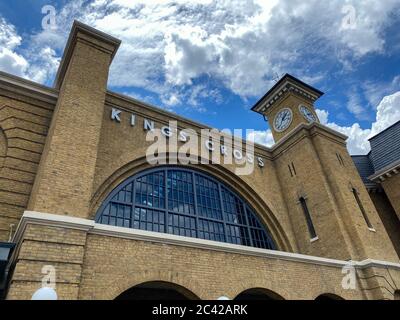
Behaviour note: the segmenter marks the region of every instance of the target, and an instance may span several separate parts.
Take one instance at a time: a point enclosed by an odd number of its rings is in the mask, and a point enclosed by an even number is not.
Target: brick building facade
[[[165,152],[166,164],[156,166],[149,163],[145,154],[152,142],[146,141],[146,134],[154,128],[162,128],[168,136],[170,121],[176,121],[178,130],[191,130],[199,133],[205,126],[107,89],[109,67],[120,43],[117,39],[75,21],[61,62],[54,86],[50,88],[6,74],[0,73],[0,241],[16,243],[11,259],[7,299],[29,299],[42,284],[44,266],[54,266],[56,273],[56,291],[61,299],[91,299],[140,298],[152,293],[194,299],[216,299],[222,296],[252,298],[315,299],[319,297],[351,299],[395,299],[400,287],[400,262],[396,249],[399,233],[385,217],[392,213],[383,208],[389,201],[394,212],[399,213],[399,180],[391,179],[385,202],[373,202],[355,165],[346,148],[346,137],[320,124],[313,104],[323,93],[289,75],[284,76],[252,109],[269,119],[276,143],[271,149],[255,144],[254,154],[245,157],[255,167],[249,175],[235,175],[238,164],[170,164]],[[200,143],[192,159],[198,159],[211,152],[210,144]],[[356,285],[350,288],[343,285],[343,279],[353,271]],[[246,143],[234,152],[241,160]],[[235,146],[225,144],[231,153]]]

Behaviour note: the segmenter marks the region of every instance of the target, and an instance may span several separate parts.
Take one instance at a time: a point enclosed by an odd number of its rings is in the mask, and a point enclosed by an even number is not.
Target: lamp
[[[58,297],[56,292],[53,288],[47,287],[42,287],[35,292],[32,297],[31,300],[58,300]]]

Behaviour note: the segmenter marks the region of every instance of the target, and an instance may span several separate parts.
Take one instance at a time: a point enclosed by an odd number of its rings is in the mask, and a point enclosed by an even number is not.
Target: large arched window
[[[168,167],[150,170],[136,175],[128,179],[116,188],[107,198],[97,213],[96,221],[103,224],[167,233],[182,236],[191,237],[269,249],[276,249],[275,245],[266,227],[262,225],[255,212],[249,205],[222,183],[211,177],[197,171],[172,167]]]

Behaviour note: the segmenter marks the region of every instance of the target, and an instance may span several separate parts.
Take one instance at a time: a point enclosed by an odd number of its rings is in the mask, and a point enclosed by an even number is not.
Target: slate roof
[[[376,185],[367,178],[383,168],[388,167],[396,162],[400,161],[400,121],[396,122],[396,123],[369,139],[371,150],[367,155],[360,155],[352,156],[354,163],[357,168],[364,183],[369,186]]]
[[[380,133],[373,137],[369,139],[371,147],[370,158],[375,172],[380,170],[399,160],[400,160],[400,120],[394,124]]]

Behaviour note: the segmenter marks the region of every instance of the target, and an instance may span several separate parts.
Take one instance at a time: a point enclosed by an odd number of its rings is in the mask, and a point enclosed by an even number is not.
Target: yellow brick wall
[[[385,228],[388,234],[399,257],[400,257],[400,221],[395,212],[389,200],[386,195],[382,190],[377,192],[370,192],[370,196],[375,206]]]
[[[0,205],[0,241],[8,241],[11,230],[11,224],[14,232],[18,224],[19,220],[27,206],[40,160],[54,108],[53,104],[22,96],[15,96],[15,94],[6,90],[0,90]]]
[[[395,211],[400,221],[400,174],[391,177],[382,182],[381,184]]]
[[[40,287],[43,276],[41,270],[44,265],[53,265],[56,271],[56,290],[60,299],[113,299],[132,287],[149,281],[163,281],[182,286],[201,299],[215,299],[223,295],[233,298],[247,289],[260,288],[271,290],[286,299],[314,299],[322,294],[335,294],[346,299],[393,299],[394,289],[400,285],[400,270],[371,267],[357,270],[357,284],[355,290],[345,290],[342,286],[343,274],[340,266],[332,266],[281,259],[197,248],[92,234],[85,231],[67,228],[28,224],[22,242],[9,292],[7,299],[30,299],[34,291]]]
[[[97,150],[101,126],[102,117],[104,110],[105,92],[108,76],[108,69],[111,62],[111,53],[102,48],[97,40],[87,40],[87,35],[78,32],[74,50],[61,86],[50,132],[46,144],[40,168],[29,204],[29,209],[66,215],[75,215],[79,213],[85,217],[87,216],[92,189]]]
[[[56,227],[51,227],[28,224],[21,241],[18,254],[7,299],[30,299],[34,292],[42,286],[42,281],[46,274],[42,272],[42,268],[49,265],[54,267],[56,272],[56,288],[58,296],[62,299],[78,299],[79,288],[84,260],[86,239],[86,232],[78,230],[67,229]]]

